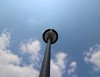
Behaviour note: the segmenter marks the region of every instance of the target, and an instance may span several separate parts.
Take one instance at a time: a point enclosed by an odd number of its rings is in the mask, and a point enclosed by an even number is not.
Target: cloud
[[[3,32],[0,36],[0,49],[5,50],[9,43],[10,37],[10,33],[6,32]]]
[[[34,62],[39,61],[40,57],[40,52],[39,54],[41,47],[41,45],[39,41],[37,40],[30,39],[29,41],[25,42],[21,42],[21,44],[20,48],[23,53],[27,53],[31,55],[30,56],[29,59],[30,57],[30,62]]]
[[[10,64],[6,65],[0,64],[0,77],[29,77],[27,76],[32,77],[38,77],[38,74],[39,72],[31,66],[25,66],[23,67],[17,66]]]
[[[66,60],[65,60],[68,55],[66,53],[62,52],[58,52],[56,55],[56,60],[57,60],[56,64],[62,69],[63,69],[67,66],[65,66]]]
[[[26,76],[33,77],[38,77],[38,75],[39,71],[33,68],[32,65],[26,66],[21,67],[20,65],[21,61],[21,58],[17,57],[19,56],[14,54],[9,50],[6,48],[9,46],[10,38],[10,34],[7,32],[5,32],[1,34],[0,39],[0,77],[28,77]]]
[[[84,58],[85,62],[93,64],[94,71],[95,69],[96,71],[100,70],[100,45],[95,45],[97,46],[91,47],[89,51],[84,53],[85,57]]]
[[[23,41],[21,44],[21,48],[20,49],[24,52],[26,52],[32,54],[36,54],[37,55],[39,53],[40,49],[40,42],[37,40],[35,40],[35,41],[31,39],[25,43]]]
[[[58,52],[55,57],[56,57],[54,62],[54,60],[51,60],[51,77],[62,77],[63,72],[64,73],[66,66],[66,60],[65,60],[67,56],[67,54],[62,52]]]
[[[72,61],[70,65],[70,69],[68,71],[69,76],[70,74],[74,73],[77,66],[77,63],[74,61]],[[75,75],[74,75],[72,76],[77,76]]]
[[[39,41],[37,40],[35,40],[31,39],[26,42],[21,42],[20,48],[22,52],[23,53],[27,53],[31,55],[29,59],[31,62],[32,60],[32,63],[27,65],[26,63],[23,67],[22,65],[21,67],[21,63],[23,65],[24,63],[24,61],[22,61],[22,57],[20,57],[16,54],[12,53],[14,52],[8,49],[10,41],[10,33],[6,32],[3,32],[0,37],[0,77],[29,77],[27,76],[32,77],[38,77],[39,75],[39,70],[34,67],[37,65],[34,66],[35,63],[38,63],[39,60],[41,60],[41,57],[38,56],[42,55],[40,53],[41,45]],[[61,75],[65,72],[66,66],[66,60],[65,60],[67,56],[67,54],[62,52],[57,52],[59,53],[55,54],[55,58],[53,59],[51,59],[51,77],[56,77],[54,76],[61,77],[63,76]],[[38,64],[37,66],[39,66]]]
[[[13,52],[12,54],[10,50],[6,50],[4,51],[0,49],[0,63],[3,64],[10,64],[10,63],[18,65],[19,64],[20,64],[21,59],[19,59],[17,55],[14,55]]]
[[[20,63],[20,60],[17,55],[12,54],[11,51],[6,49],[8,47],[10,40],[10,35],[7,31],[6,33],[2,33],[2,35],[0,37],[0,63],[3,64],[7,64],[11,63],[18,64]]]

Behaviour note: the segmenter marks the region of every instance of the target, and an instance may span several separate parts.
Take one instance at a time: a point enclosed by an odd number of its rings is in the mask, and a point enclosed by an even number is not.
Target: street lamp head
[[[44,31],[43,35],[43,39],[47,44],[48,39],[52,40],[51,41],[51,44],[54,44],[58,39],[58,33],[53,29],[48,29]]]

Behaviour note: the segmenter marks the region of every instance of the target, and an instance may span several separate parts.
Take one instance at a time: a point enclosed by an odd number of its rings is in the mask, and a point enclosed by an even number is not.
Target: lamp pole
[[[51,51],[51,44],[53,44],[58,40],[58,36],[57,32],[53,29],[47,29],[43,34],[43,39],[47,44],[44,57],[41,68],[39,77],[50,77],[50,65]]]

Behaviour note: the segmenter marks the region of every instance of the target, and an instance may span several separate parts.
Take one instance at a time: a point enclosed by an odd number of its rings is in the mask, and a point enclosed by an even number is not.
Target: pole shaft
[[[50,63],[51,51],[51,39],[49,38],[47,42],[46,50],[45,53],[42,65],[40,72],[40,73],[39,77],[50,77]]]

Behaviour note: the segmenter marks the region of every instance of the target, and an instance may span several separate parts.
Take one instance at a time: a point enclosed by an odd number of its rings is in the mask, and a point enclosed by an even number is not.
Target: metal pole
[[[50,63],[51,51],[51,39],[49,38],[48,37],[46,49],[43,61],[42,66],[41,68],[39,77],[50,77]]]
[[[45,53],[44,58],[42,63],[42,67],[41,68],[39,77],[50,77],[50,65],[51,51],[51,44],[54,44],[58,39],[58,33],[53,29],[47,29],[43,34],[43,39],[47,44]]]

